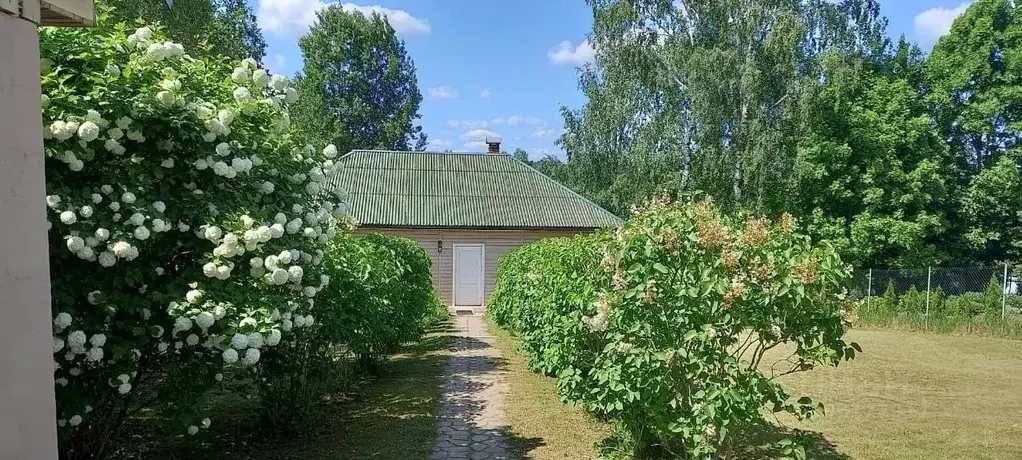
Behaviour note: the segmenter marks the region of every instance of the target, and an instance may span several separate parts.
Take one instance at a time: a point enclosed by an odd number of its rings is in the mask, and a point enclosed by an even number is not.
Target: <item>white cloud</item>
[[[264,64],[271,70],[275,73],[283,73],[287,62],[286,57],[280,54],[274,54],[269,56],[264,60]]]
[[[541,139],[544,138],[549,138],[555,135],[554,131],[546,127],[542,127],[533,132],[533,137]]]
[[[427,97],[431,99],[450,99],[457,98],[459,94],[456,90],[450,87],[443,85],[445,86],[441,86],[433,88],[428,88],[427,93]]]
[[[486,146],[487,144],[483,141],[472,141],[464,144],[464,148],[465,147],[469,149],[478,149]]]
[[[937,7],[922,12],[915,16],[913,23],[915,33],[918,40],[923,47],[928,48],[935,44],[940,37],[948,33],[955,19],[967,10],[972,2],[964,2],[953,8]]]
[[[570,41],[565,40],[561,42],[554,48],[548,52],[548,57],[553,64],[558,65],[582,65],[593,61],[595,57],[595,49],[587,39],[573,47]]]
[[[493,125],[499,125],[506,124],[510,126],[524,125],[527,126],[546,126],[547,122],[544,120],[536,117],[512,115],[506,118],[496,118],[490,121]]]
[[[488,137],[498,137],[501,135],[495,132],[485,129],[474,129],[467,132],[461,136],[461,138],[472,141],[484,141]]]
[[[315,22],[317,12],[331,5],[337,5],[345,11],[358,11],[367,15],[375,13],[385,16],[390,24],[399,35],[407,36],[424,34],[428,34],[431,30],[430,22],[415,17],[403,10],[386,8],[379,5],[359,5],[352,3],[328,3],[321,0],[259,0],[257,11],[258,24],[263,30],[279,34],[286,33],[302,34],[310,26]]]
[[[453,145],[453,141],[442,139],[433,138],[429,140],[428,145],[435,147],[441,147]]]
[[[447,126],[458,128],[476,129],[481,128],[486,128],[488,125],[487,121],[483,120],[448,120],[446,123]]]
[[[489,89],[484,89],[479,93],[479,97],[485,99],[487,99],[491,97],[491,93]]]

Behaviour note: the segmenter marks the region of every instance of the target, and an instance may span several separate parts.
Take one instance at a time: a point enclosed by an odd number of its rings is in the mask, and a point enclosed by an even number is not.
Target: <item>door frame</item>
[[[480,253],[481,255],[480,280],[481,298],[479,307],[485,305],[485,291],[486,263],[485,254],[486,248],[484,243],[457,243],[452,245],[452,306],[459,306],[457,295],[457,249],[460,247],[477,247],[481,249]]]

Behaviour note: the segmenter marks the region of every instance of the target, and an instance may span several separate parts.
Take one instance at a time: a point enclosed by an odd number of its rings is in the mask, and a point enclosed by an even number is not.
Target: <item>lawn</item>
[[[808,395],[826,404],[827,415],[799,427],[820,432],[842,454],[863,459],[1022,459],[1022,342],[996,338],[946,335],[886,330],[854,330],[847,337],[863,346],[863,352],[855,360],[839,366],[786,377],[785,382],[794,393]]]
[[[610,426],[586,415],[582,409],[568,406],[562,403],[557,393],[555,378],[530,372],[525,358],[516,351],[518,340],[491,322],[487,325],[495,338],[495,346],[501,350],[508,387],[508,394],[506,398],[505,416],[511,432],[509,442],[513,451],[519,458],[545,460],[575,459],[579,460],[599,458],[599,445],[610,433]]]
[[[167,432],[184,432],[179,427],[158,419],[139,422],[117,457],[154,459],[239,458],[259,460],[306,459],[402,459],[407,460],[428,458],[436,437],[435,424],[442,390],[440,378],[449,355],[449,334],[439,331],[408,347],[379,366],[376,375],[349,382],[329,394],[321,404],[322,418],[313,431],[307,434],[275,438],[265,436],[258,427],[258,406],[255,401],[239,397],[228,389],[212,394],[209,401],[214,426],[208,431],[214,437],[205,439],[180,436],[167,436]]]
[[[810,458],[830,460],[849,459],[1022,459],[1022,342],[988,337],[958,336],[887,330],[853,330],[847,337],[863,346],[863,353],[840,366],[787,376],[784,381],[794,395],[808,395],[826,405],[826,415],[806,424],[783,419],[790,427],[813,431],[818,445],[810,449]],[[513,434],[527,443],[518,450],[528,459],[596,458],[599,443],[610,433],[609,427],[586,416],[580,410],[559,403],[554,379],[529,372],[522,356],[514,352],[517,340],[491,325],[506,359],[509,385],[507,416]]]

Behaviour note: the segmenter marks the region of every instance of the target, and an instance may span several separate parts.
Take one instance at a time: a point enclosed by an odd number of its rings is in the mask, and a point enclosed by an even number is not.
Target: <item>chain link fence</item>
[[[934,326],[953,329],[964,323],[974,323],[981,322],[986,325],[1009,326],[1013,327],[1022,320],[1022,276],[1016,276],[1008,265],[981,267],[933,267],[914,269],[862,269],[854,271],[849,293],[854,299],[859,300],[860,319],[867,323],[893,323],[919,325],[928,328]]]

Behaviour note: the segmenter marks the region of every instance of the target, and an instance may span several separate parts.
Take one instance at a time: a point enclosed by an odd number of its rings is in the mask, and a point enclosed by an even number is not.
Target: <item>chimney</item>
[[[488,147],[487,154],[499,154],[500,150],[501,138],[499,137],[491,137],[487,136],[485,140]]]

